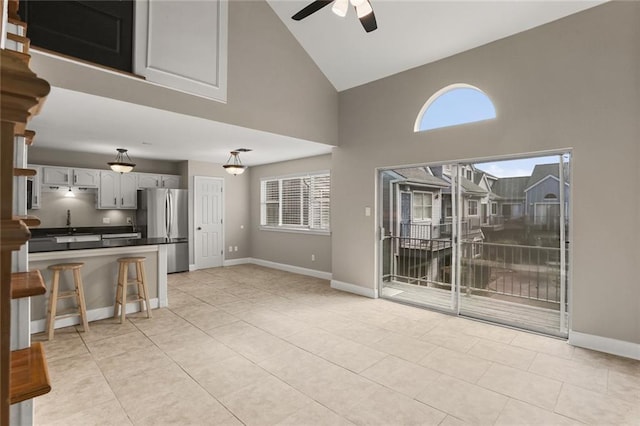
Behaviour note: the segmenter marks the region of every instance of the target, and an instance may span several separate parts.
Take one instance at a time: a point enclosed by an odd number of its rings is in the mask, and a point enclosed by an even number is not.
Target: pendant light
[[[117,153],[118,151],[115,161],[107,163],[113,171],[121,173],[127,173],[132,171],[136,164],[132,162],[127,152],[129,150],[121,148],[117,148]]]
[[[236,175],[242,174],[246,170],[247,166],[243,165],[239,157],[240,152],[247,152],[252,151],[249,149],[241,148],[230,152],[230,156],[227,162],[223,167],[229,174]]]

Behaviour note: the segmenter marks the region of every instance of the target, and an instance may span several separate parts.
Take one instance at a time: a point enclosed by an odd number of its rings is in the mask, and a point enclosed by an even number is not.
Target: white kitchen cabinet
[[[99,183],[99,171],[92,169],[73,168],[50,166],[43,166],[43,183],[46,185],[57,185],[81,187],[96,188]]]
[[[71,173],[71,169],[66,167],[45,166],[42,168],[43,176],[43,184],[48,185],[63,185],[67,186],[71,185],[70,180]]]
[[[92,169],[85,169],[75,168],[72,169],[73,181],[73,186],[84,187],[90,187],[94,188],[98,187],[99,183],[99,171]]]
[[[27,168],[32,169],[37,171],[36,175],[31,177],[27,177],[27,179],[31,184],[31,209],[41,209],[41,192],[42,170],[42,166],[28,165]]]
[[[177,175],[162,175],[161,178],[161,187],[165,188],[178,189],[180,188],[181,181],[181,177]]]
[[[157,174],[147,173],[136,173],[137,177],[137,185],[139,189],[150,188],[157,188],[161,186],[161,175]]]
[[[137,203],[137,198],[136,194],[137,186],[137,177],[133,174],[122,174],[111,171],[100,171],[100,183],[98,191],[98,209],[136,209]]]
[[[120,199],[121,203],[119,208],[124,209],[137,209],[137,180],[135,175],[129,173],[125,173],[120,175]]]
[[[175,89],[224,102],[227,100],[227,40],[228,0],[189,1],[187,7],[180,1],[148,0],[136,0],[135,4],[134,63],[134,73],[145,77],[147,81]]]
[[[181,178],[179,175],[164,175],[148,173],[136,173],[137,177],[138,185],[137,183],[139,189],[152,188],[165,188],[178,189],[180,188]]]

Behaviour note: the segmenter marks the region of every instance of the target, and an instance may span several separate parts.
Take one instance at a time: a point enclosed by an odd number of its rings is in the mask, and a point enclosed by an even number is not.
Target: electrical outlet
[[[238,246],[234,246],[234,251],[237,252],[238,250]]]
[[[316,254],[312,254],[311,256],[311,260],[314,261],[316,260],[315,255]]]
[[[126,217],[126,223],[128,224],[132,224],[132,218],[130,217]]]
[[[228,248],[228,252],[233,252],[233,246],[229,246]]]
[[[102,219],[102,223],[105,224],[110,224],[110,218],[108,217],[103,217]]]

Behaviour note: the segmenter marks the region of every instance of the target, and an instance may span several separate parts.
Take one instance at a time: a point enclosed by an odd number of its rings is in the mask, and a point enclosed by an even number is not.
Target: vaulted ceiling
[[[441,59],[547,23],[602,3],[602,0],[546,0],[524,1],[516,0],[494,1],[472,0],[463,1],[451,0],[370,0],[379,28],[369,33],[365,32],[357,19],[355,11],[351,6],[345,18],[340,18],[331,11],[332,4],[298,22],[290,17],[313,0],[266,0],[272,8],[338,91],[355,87],[405,70]]]

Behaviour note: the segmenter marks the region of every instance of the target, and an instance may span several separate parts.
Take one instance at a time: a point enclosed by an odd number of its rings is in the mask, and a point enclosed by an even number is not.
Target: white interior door
[[[197,269],[201,269],[222,266],[223,262],[223,179],[197,176],[194,179],[194,260]]]

